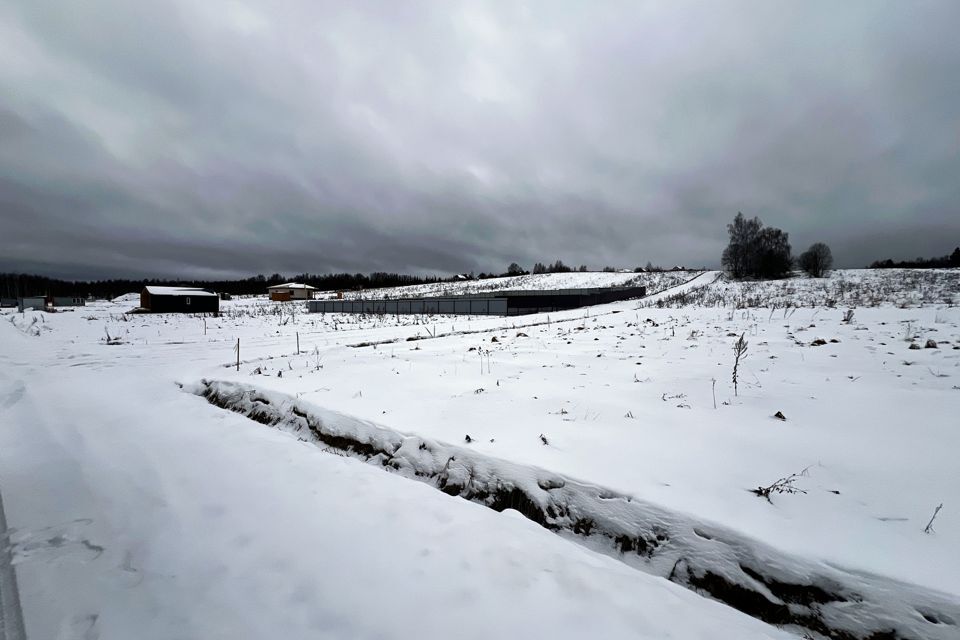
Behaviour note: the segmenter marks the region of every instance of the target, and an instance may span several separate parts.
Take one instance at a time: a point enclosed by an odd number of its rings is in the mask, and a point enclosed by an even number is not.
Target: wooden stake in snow
[[[932,526],[935,519],[942,508],[943,504],[937,506],[930,520],[924,529],[924,533],[929,534],[934,532]]]
[[[296,352],[298,356],[300,352],[299,341],[299,334],[300,333],[296,332]]]
[[[237,356],[236,365],[236,369],[239,373],[240,363],[240,340],[238,337],[237,341],[237,345],[236,343],[235,349]]]

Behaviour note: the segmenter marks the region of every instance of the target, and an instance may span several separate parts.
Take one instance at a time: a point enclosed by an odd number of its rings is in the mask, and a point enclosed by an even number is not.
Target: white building
[[[271,300],[276,301],[303,300],[307,300],[313,298],[313,293],[316,289],[309,285],[297,283],[288,283],[284,284],[276,285],[267,288]]]

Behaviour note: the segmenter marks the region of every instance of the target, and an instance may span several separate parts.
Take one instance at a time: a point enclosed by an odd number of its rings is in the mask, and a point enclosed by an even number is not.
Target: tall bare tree
[[[722,255],[721,264],[735,279],[748,278],[780,278],[788,275],[792,265],[791,247],[789,243],[788,234],[777,228],[765,227],[758,218],[747,219],[739,212],[733,222],[728,225],[729,242]]]
[[[798,261],[800,268],[814,278],[824,277],[827,271],[832,267],[833,261],[831,250],[826,244],[819,242],[812,245],[800,255]]]

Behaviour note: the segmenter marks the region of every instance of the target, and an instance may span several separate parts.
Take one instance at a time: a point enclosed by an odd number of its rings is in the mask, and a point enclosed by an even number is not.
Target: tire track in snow
[[[12,563],[12,550],[2,497],[2,491],[0,491],[0,640],[25,640],[26,636],[15,569]],[[23,398],[26,388],[22,380],[16,380],[0,400],[0,410],[6,411],[19,402]]]
[[[26,640],[26,636],[15,570],[12,564],[12,558],[6,519],[3,505],[2,494],[0,492],[0,640]]]

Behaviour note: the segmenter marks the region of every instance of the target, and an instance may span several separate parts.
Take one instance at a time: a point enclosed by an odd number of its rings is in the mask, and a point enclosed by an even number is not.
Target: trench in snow
[[[546,528],[601,553],[715,599],[763,621],[817,638],[840,640],[956,640],[960,635],[960,603],[952,596],[879,576],[851,571],[793,557],[729,529],[697,520],[636,498],[572,480],[544,470],[494,458],[429,439],[399,433],[362,420],[312,406],[293,397],[236,382],[205,380],[185,388],[213,404],[315,443],[332,453],[353,457],[431,485],[451,496],[457,496],[499,511],[513,509]]]

